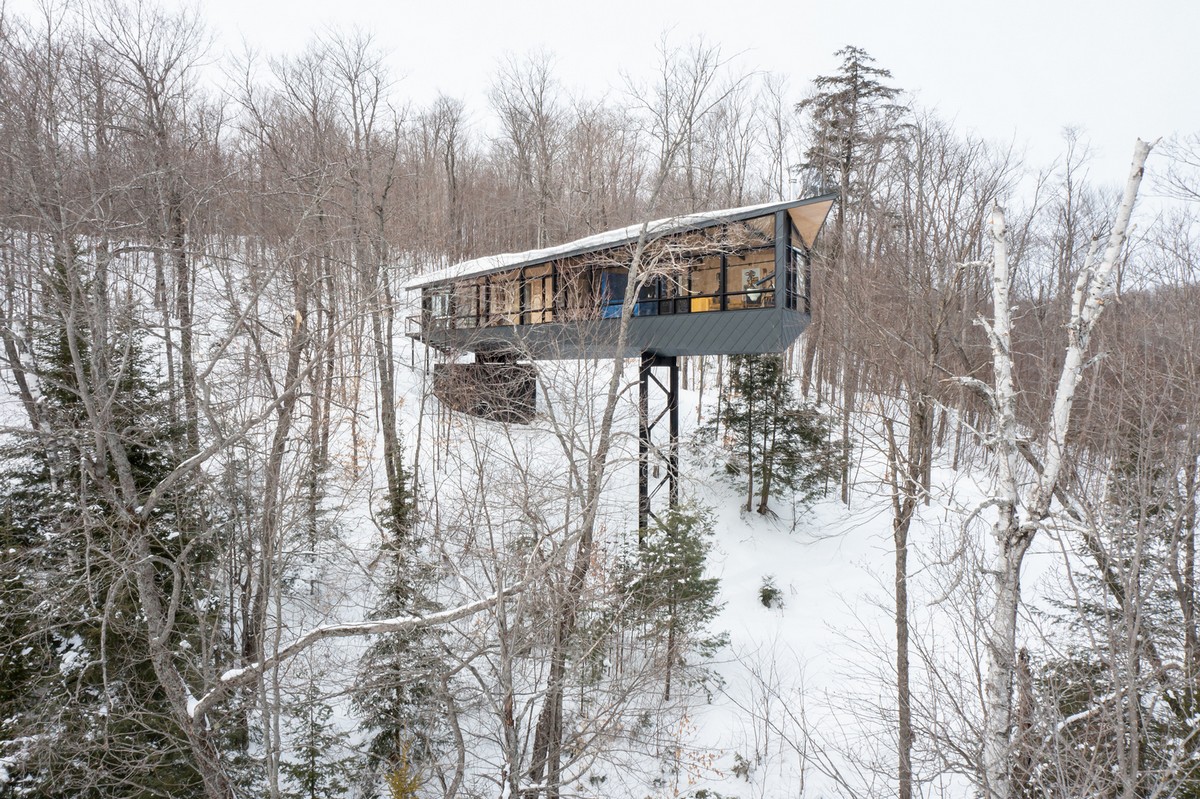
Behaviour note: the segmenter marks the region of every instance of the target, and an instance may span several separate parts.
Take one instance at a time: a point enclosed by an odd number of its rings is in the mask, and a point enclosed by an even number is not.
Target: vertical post
[[[789,273],[788,264],[788,248],[790,244],[790,217],[787,211],[781,210],[776,212],[774,222],[774,262],[775,274],[773,295],[774,299],[773,304],[774,308],[791,307],[788,302],[789,294],[788,290],[789,282],[787,277]]]
[[[550,305],[551,309],[550,316],[548,320],[543,316],[544,320],[553,322],[560,321],[560,303],[559,292],[560,288],[559,271],[559,262],[555,261],[551,263],[551,301]]]
[[[674,509],[679,503],[679,401],[680,379],[679,357],[670,355],[669,360],[668,406],[669,412],[669,442],[668,465],[669,493],[669,506]]]
[[[526,296],[528,281],[526,275],[527,267],[522,267],[518,272],[517,282],[518,306],[518,325],[524,325],[529,323],[526,318],[528,302],[526,300]]]
[[[718,285],[719,291],[719,310],[723,311],[727,310],[727,279],[726,275],[727,269],[727,257],[725,253],[720,254],[720,264]]]
[[[639,438],[638,483],[639,492],[638,507],[638,522],[639,548],[643,544],[645,532],[648,528],[650,512],[649,477],[650,428],[649,413],[649,379],[654,356],[649,353],[641,353],[639,373],[639,395],[638,399],[639,415]]]
[[[639,372],[639,436],[638,483],[639,491],[638,510],[639,546],[643,541],[651,518],[657,518],[653,511],[653,497],[666,485],[669,508],[677,507],[679,500],[679,395],[680,373],[678,357],[642,353]],[[653,454],[666,462],[666,476],[650,485],[650,460]],[[661,391],[666,405],[651,418],[649,398],[652,384]],[[668,425],[668,439],[666,448],[654,444],[653,431],[665,417]],[[656,368],[666,368],[668,372],[666,383],[652,371]]]

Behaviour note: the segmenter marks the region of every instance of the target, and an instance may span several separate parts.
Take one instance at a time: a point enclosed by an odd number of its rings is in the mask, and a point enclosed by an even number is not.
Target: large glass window
[[[424,289],[422,295],[422,315],[424,319],[423,325],[433,329],[443,329],[451,326],[452,322],[450,317],[451,309],[451,289],[445,286]]]
[[[628,280],[628,272],[623,269],[605,269],[600,273],[599,293],[601,318],[620,318]]]
[[[553,304],[554,306],[553,270],[550,264],[526,268],[523,283],[523,306],[525,310],[523,320],[525,324],[537,324],[552,321],[554,317]]]
[[[726,281],[726,309],[740,309],[770,307],[774,305],[775,273],[774,248],[766,248],[739,255],[727,256]]]
[[[809,250],[793,224],[791,231],[788,258],[789,268],[787,292],[787,308],[792,309],[806,309],[807,305],[809,266]]]
[[[695,262],[690,274],[690,312],[698,312],[717,311],[721,309],[721,256],[714,255]]]
[[[480,308],[481,281],[476,280],[460,282],[455,288],[453,300],[455,327],[460,328],[472,328],[477,326]]]
[[[688,269],[673,269],[671,273],[657,277],[658,305],[658,314],[665,314],[688,313],[690,308],[689,289],[688,285],[690,277]]]
[[[638,300],[635,306],[635,316],[648,316],[657,315],[659,311],[658,302],[660,295],[660,286],[658,278],[651,278],[638,289]]]
[[[490,302],[490,323],[494,325],[516,325],[520,323],[520,285],[519,272],[503,273],[492,277],[489,284]]]

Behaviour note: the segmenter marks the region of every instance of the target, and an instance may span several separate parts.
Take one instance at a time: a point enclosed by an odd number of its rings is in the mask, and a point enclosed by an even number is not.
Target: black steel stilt
[[[675,508],[679,502],[679,400],[680,372],[677,357],[670,357],[668,401],[669,423],[668,475],[669,483],[669,508]]]
[[[643,540],[650,521],[658,518],[653,509],[652,500],[665,484],[668,489],[668,508],[675,507],[679,501],[679,372],[678,359],[674,356],[660,356],[644,352],[640,358],[639,377],[639,503],[638,507],[639,545]],[[655,486],[650,486],[650,457],[657,457],[666,463],[666,474]],[[666,415],[668,424],[668,438],[666,450],[654,443],[653,434],[656,426]],[[664,407],[651,419],[649,397],[653,385],[665,398]],[[665,367],[668,371],[665,384],[653,371]]]
[[[639,438],[638,483],[639,487],[638,514],[639,547],[642,545],[651,514],[649,486],[649,451],[651,446],[649,412],[649,380],[654,357],[648,353],[643,353],[640,360],[638,405],[639,409]]]

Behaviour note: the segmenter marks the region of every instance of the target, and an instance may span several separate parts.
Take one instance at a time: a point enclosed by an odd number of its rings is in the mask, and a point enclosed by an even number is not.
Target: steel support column
[[[643,353],[640,360],[638,405],[639,409],[639,501],[638,509],[639,545],[643,539],[651,519],[659,520],[653,506],[653,500],[665,484],[667,488],[668,510],[679,503],[679,367],[677,357]],[[667,421],[668,433],[665,450],[654,438],[654,431],[665,416]],[[665,465],[665,474],[651,487],[651,459]],[[654,388],[666,401],[651,417],[650,396]],[[667,370],[665,384],[661,374],[662,368]]]

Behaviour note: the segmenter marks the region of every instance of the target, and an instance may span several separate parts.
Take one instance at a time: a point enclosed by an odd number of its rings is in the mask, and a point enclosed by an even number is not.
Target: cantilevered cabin
[[[535,417],[536,374],[527,360],[639,356],[639,531],[645,531],[654,514],[653,497],[665,486],[670,507],[677,505],[679,493],[679,355],[780,353],[798,338],[810,320],[809,252],[834,201],[832,195],[823,196],[681,216],[600,234],[548,249],[476,259],[410,281],[405,288],[421,292],[421,313],[412,318],[409,334],[446,353],[475,352],[476,363],[440,363],[434,373],[434,393],[451,408],[497,421],[527,423]],[[665,475],[652,487],[650,463],[655,457],[666,464]],[[663,393],[663,409],[652,416],[649,396],[656,387]],[[656,441],[655,428],[661,420],[669,426],[666,447]],[[625,346],[619,344],[620,323],[627,310],[630,319]],[[665,381],[653,373],[666,369]],[[634,307],[625,308],[627,293]]]
[[[651,354],[657,357],[714,354],[746,354],[782,351],[799,337],[810,320],[808,253],[832,205],[833,195],[679,216],[650,223],[631,226],[546,249],[478,258],[411,280],[405,288],[421,291],[421,313],[410,320],[409,335],[447,353],[474,352],[480,362],[616,357],[619,323],[638,240],[644,245],[635,279],[639,284],[623,356]]]

